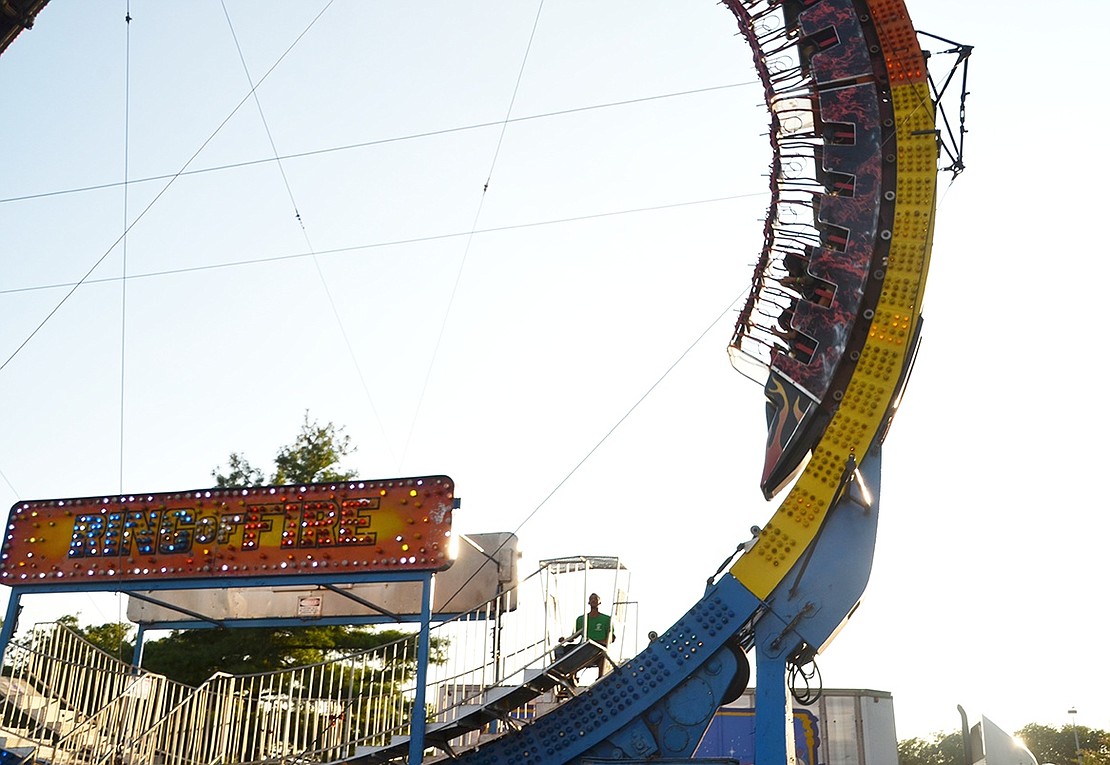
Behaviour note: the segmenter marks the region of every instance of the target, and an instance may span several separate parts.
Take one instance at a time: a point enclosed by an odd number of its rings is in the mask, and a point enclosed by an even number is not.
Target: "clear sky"
[[[620,555],[631,569],[641,628],[663,630],[700,597],[707,576],[775,509],[757,491],[765,433],[761,389],[732,370],[724,350],[759,247],[767,195],[767,120],[748,51],[728,10],[712,2],[377,2],[240,2],[153,3],[121,2],[54,1],[0,59],[0,402],[0,501],[200,488],[233,450],[264,466],[296,433],[304,413],[343,425],[359,448],[348,464],[367,478],[448,473],[464,502],[454,521],[461,532],[517,531],[529,560],[575,554]],[[864,605],[820,660],[825,686],[892,691],[900,738],[958,727],[957,702],[1013,730],[1029,722],[1084,725],[1110,729],[1104,664],[1107,501],[1099,487],[1107,419],[1100,375],[1106,258],[1089,218],[1100,216],[1102,98],[1094,92],[1110,7],[1095,0],[1040,4],[909,0],[918,29],[972,45],[966,173],[950,185],[942,175],[923,349],[884,453],[882,512],[875,567]],[[87,623],[115,620],[122,609],[113,596],[28,599],[23,623],[78,611]]]

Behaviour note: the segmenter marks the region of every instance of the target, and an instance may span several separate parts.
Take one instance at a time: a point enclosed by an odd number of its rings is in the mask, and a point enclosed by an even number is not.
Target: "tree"
[[[1078,726],[1074,730],[1071,726],[1055,727],[1031,723],[1018,730],[1015,736],[1020,739],[1040,763],[1052,763],[1056,765],[1078,765],[1076,753],[1076,735],[1083,755],[1083,765],[1110,765],[1110,732]],[[962,736],[957,732],[935,734],[930,739],[912,738],[898,742],[899,765],[960,765],[964,764]]]
[[[1030,723],[1019,730],[1016,735],[1023,740],[1026,745],[1041,763],[1053,763],[1057,765],[1077,765],[1076,739],[1078,739],[1083,765],[1110,765],[1110,732],[1090,728],[1083,726],[1069,726],[1054,727]]]
[[[128,664],[132,659],[135,645],[132,639],[134,628],[130,623],[120,622],[107,623],[96,626],[80,627],[77,615],[67,615],[57,619],[58,623],[74,632],[88,642],[113,657]]]
[[[963,765],[964,761],[962,735],[956,731],[949,733],[937,733],[929,738],[914,738],[898,741],[898,765]]]
[[[256,486],[261,485],[266,481],[262,471],[250,465],[246,458],[241,453],[231,453],[229,457],[229,471],[226,475],[219,472],[222,467],[219,466],[211,472],[216,481],[216,485],[221,488],[244,486]]]
[[[413,639],[409,633],[393,630],[374,631],[362,627],[341,625],[275,629],[271,628],[206,629],[174,631],[169,637],[148,643],[144,648],[143,667],[189,685],[198,685],[219,671],[238,675],[264,672],[324,661],[345,652],[374,648],[404,638]],[[322,426],[306,412],[300,430],[293,443],[280,448],[274,459],[275,468],[270,483],[277,484],[346,481],[357,474],[340,468],[341,460],[356,450],[343,429],[330,422]],[[211,472],[219,487],[257,486],[265,482],[263,471],[251,465],[241,453],[231,453],[226,474],[220,465]],[[431,661],[443,661],[443,641],[433,640]],[[407,661],[403,667],[392,667],[399,678],[415,671],[415,664]]]
[[[275,458],[276,469],[273,478],[275,484],[344,481],[356,477],[356,472],[339,470],[338,462],[356,449],[350,443],[350,438],[332,423],[322,426],[310,419],[306,410],[300,433],[294,443],[280,449]]]
[[[143,668],[189,685],[198,686],[218,671],[240,675],[266,672],[322,662],[345,653],[375,648],[405,638],[414,639],[411,634],[397,630],[372,631],[360,627],[342,625],[289,628],[285,629],[255,628],[174,631],[169,637],[149,643],[144,651]],[[443,661],[442,641],[432,640],[432,661]],[[414,665],[401,668],[400,676],[406,677],[416,669]]]
[[[339,464],[342,459],[357,450],[350,442],[350,437],[332,422],[322,425],[311,418],[306,410],[300,432],[292,444],[281,447],[274,458],[275,470],[270,480],[272,484],[295,484],[349,480],[358,474],[354,471],[341,470]],[[229,470],[226,474],[222,472],[222,465],[211,471],[218,488],[264,485],[265,481],[263,471],[251,465],[242,453],[231,453],[228,459]]]

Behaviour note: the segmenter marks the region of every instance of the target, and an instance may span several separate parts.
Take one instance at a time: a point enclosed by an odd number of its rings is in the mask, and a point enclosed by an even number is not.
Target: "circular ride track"
[[[740,315],[731,346],[734,365],[764,369],[769,429],[762,487],[768,498],[785,491],[777,510],[685,616],[636,656],[584,692],[530,724],[456,756],[461,762],[501,764],[653,760],[690,757],[718,705],[738,696],[748,682],[748,651],[757,655],[757,764],[783,762],[787,740],[782,718],[785,672],[812,659],[855,607],[869,574],[878,504],[880,447],[912,364],[930,250],[935,204],[937,146],[924,58],[901,0],[726,0],[753,52],[771,116],[771,202],[749,300]],[[373,763],[403,756],[404,751],[386,748],[354,759]],[[449,746],[430,735],[427,743]]]

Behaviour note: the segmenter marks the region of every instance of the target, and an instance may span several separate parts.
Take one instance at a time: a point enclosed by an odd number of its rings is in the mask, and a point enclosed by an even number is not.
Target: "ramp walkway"
[[[553,662],[539,669],[525,669],[520,683],[516,685],[498,685],[490,687],[443,713],[448,719],[430,723],[425,730],[425,742],[427,746],[438,748],[450,756],[456,753],[452,742],[465,735],[499,723],[517,730],[527,721],[512,714],[544,694],[553,691],[559,696],[572,696],[577,688],[575,677],[581,670],[596,664],[599,657],[606,656],[604,647],[591,641],[571,646],[557,658],[553,658],[556,651],[548,652]],[[394,736],[387,745],[372,747],[345,761],[351,765],[373,765],[390,762],[408,756],[410,739],[408,735]]]

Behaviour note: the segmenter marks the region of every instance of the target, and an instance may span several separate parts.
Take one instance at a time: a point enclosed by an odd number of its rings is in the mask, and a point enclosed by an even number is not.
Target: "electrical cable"
[[[497,121],[486,122],[403,135],[305,151],[273,157],[242,161],[140,178],[131,181],[132,185],[143,183],[251,167],[272,162],[313,157],[340,152],[447,135],[457,133],[598,110],[703,94],[723,90],[758,85],[758,81],[741,82],[662,94],[540,113]],[[119,181],[1,198],[0,204],[109,189],[119,186]]]
[[[127,240],[129,201],[129,158],[130,154],[129,133],[130,128],[131,68],[131,25],[130,0],[128,0],[125,13],[125,63],[124,86],[123,163],[122,202],[123,224],[123,233],[120,245],[121,257],[120,297],[121,301],[120,340],[120,384],[119,421],[119,492],[123,494],[124,473],[125,419],[126,352],[127,342],[126,331],[127,319]]]
[[[577,472],[600,448],[632,414],[662,383],[670,374],[735,306],[746,298],[747,289],[728,304],[678,356],[632,405],[586,453],[570,470],[524,518],[497,548],[486,556],[489,562],[505,546],[510,538],[518,533]],[[461,584],[445,603],[450,603],[477,575],[485,564],[485,562]]]
[[[126,392],[127,308],[127,242],[129,199],[129,161],[130,153],[129,132],[130,128],[131,68],[131,23],[130,0],[127,0],[125,14],[125,45],[123,139],[122,224],[123,232],[120,243],[121,261],[120,295],[121,305],[120,322],[119,451],[118,455],[119,481],[119,493],[123,494],[124,476]],[[121,593],[116,592],[116,624],[123,624],[123,598]],[[122,568],[123,548],[122,543],[119,547],[117,568]],[[117,658],[122,661],[123,644],[119,641],[116,647]],[[90,594],[86,592],[86,598],[91,600]]]
[[[368,405],[378,426],[382,442],[388,451],[392,454],[392,448],[386,427],[375,404],[363,371],[325,275],[303,219],[284,166],[284,162],[277,148],[254,83],[225,1],[221,0],[221,5],[245,75],[269,143],[274,160],[277,165],[296,220],[299,226],[327,300]]]
[[[563,224],[634,214],[653,212],[708,204],[712,204],[766,196],[766,191],[761,191],[711,198],[597,213],[472,230],[347,246],[316,251],[316,255],[334,255],[364,250],[407,245],[482,234],[486,234]],[[170,269],[134,274],[128,277],[132,282],[136,279],[169,276],[227,268],[266,264],[310,257],[310,252],[287,254],[211,264]],[[120,277],[114,276],[94,279],[86,279],[81,282],[62,282],[18,288],[0,289],[0,295],[14,294],[69,287],[81,284],[103,284],[117,281]]]
[[[20,493],[16,489],[2,469],[0,469],[0,477],[15,497],[19,497]]]
[[[811,658],[805,663],[789,663],[789,686],[791,695],[800,705],[811,705],[820,699],[823,693],[823,680],[815,658]]]
[[[173,175],[136,218],[128,225],[124,231],[107,249],[49,312],[20,344],[0,365],[2,372],[62,307],[120,243],[131,229],[153,208],[192,162],[222,130],[250,97],[248,92],[188,159],[177,173]],[[309,24],[281,55],[259,81],[260,86],[331,6],[333,0],[311,20]]]
[[[517,75],[512,94],[501,127],[498,139],[469,232],[466,236],[466,241],[449,297],[446,303],[439,330],[431,352],[428,365],[398,466],[400,472],[412,440],[436,363],[442,342],[452,311],[472,244],[482,212],[485,200],[516,99],[538,26],[543,7],[543,0],[539,1],[531,31]]]

